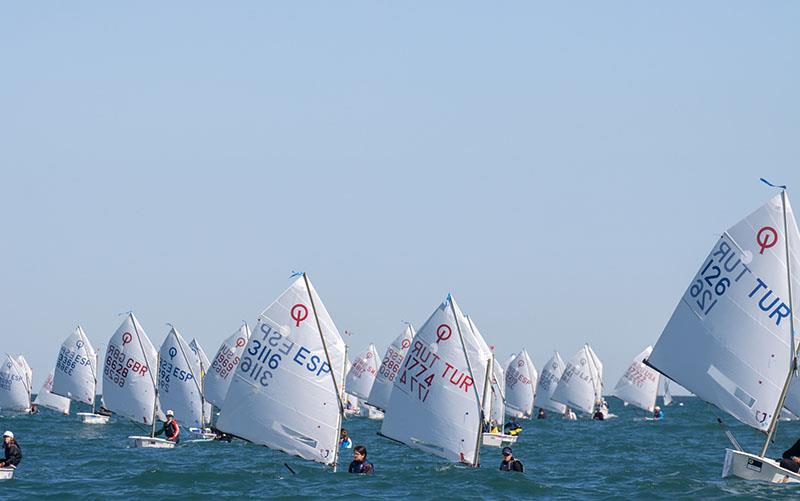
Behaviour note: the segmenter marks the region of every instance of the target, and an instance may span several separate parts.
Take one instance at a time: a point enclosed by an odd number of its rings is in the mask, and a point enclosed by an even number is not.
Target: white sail
[[[201,427],[205,426],[202,403],[203,403],[200,381],[201,368],[199,358],[178,331],[173,326],[161,346],[159,353],[159,365],[158,384],[160,405],[165,409],[170,409],[174,411],[176,419],[186,427]]]
[[[492,364],[491,397],[489,419],[501,425],[504,421],[506,412],[505,393],[506,382],[505,377],[505,372],[498,361],[494,360]]]
[[[2,366],[0,366],[0,409],[5,410],[19,412],[27,412],[30,410],[31,398],[31,374],[29,366],[20,363],[20,356],[15,357],[6,353],[2,361]]]
[[[587,344],[586,349],[590,357],[590,368],[593,372],[593,380],[592,380],[595,393],[595,402],[601,402],[603,395],[603,365],[599,358],[591,347],[591,346]]]
[[[90,405],[94,405],[96,389],[97,365],[97,355],[82,328],[78,326],[72,334],[68,336],[61,345],[53,376],[52,393]]]
[[[411,341],[416,333],[412,325],[407,323],[405,330],[388,346],[379,368],[378,373],[367,400],[368,404],[385,411],[388,407],[389,397],[394,384],[395,378],[401,366],[406,353],[411,345]]]
[[[253,442],[324,464],[335,464],[337,454],[342,407],[341,396],[345,356],[345,344],[316,291],[304,275],[300,277],[262,313],[236,371],[221,409],[217,425],[220,429]]]
[[[671,392],[669,386],[669,379],[665,377],[662,377],[664,384],[664,391],[662,399],[663,401],[663,406],[669,406],[673,400]]]
[[[70,405],[70,399],[56,394],[52,393],[53,385],[53,374],[51,371],[43,384],[34,401],[34,404],[48,408],[61,413],[65,415],[69,415]]]
[[[483,418],[485,422],[490,419],[491,409],[491,374],[486,375],[489,367],[494,365],[494,355],[491,348],[486,342],[471,317],[467,315],[466,318],[468,327],[470,327],[469,332],[463,335],[469,335],[473,338],[472,342],[465,343],[472,373],[472,375],[476,380],[476,392],[480,398],[483,411]]]
[[[224,341],[220,347],[204,379],[204,394],[207,401],[217,406],[221,407],[229,388],[234,372],[240,361],[242,354],[250,339],[251,332],[247,324],[243,323],[241,327]]]
[[[211,418],[213,410],[212,404],[205,398],[205,393],[204,382],[206,373],[209,371],[211,364],[205,352],[197,339],[193,338],[189,345],[190,347],[199,358],[200,366],[200,373],[199,377],[201,392],[204,398],[203,414],[204,418],[204,423],[207,424],[211,423]]]
[[[158,353],[133,313],[129,313],[109,341],[105,359],[103,378],[103,400],[107,408],[117,414],[128,418],[137,423],[153,424],[154,409],[158,409],[158,418],[164,419],[163,412],[157,407],[156,394],[157,362]]]
[[[790,308],[788,297],[787,262],[782,197],[778,195],[722,234],[682,297],[648,359],[649,364],[702,399],[715,405],[747,425],[760,430],[768,430],[774,414],[779,411],[778,404],[790,367],[790,356],[794,349],[791,345]],[[796,222],[787,199],[786,216],[792,271],[800,268],[798,232]],[[796,271],[792,278],[795,291],[799,289]]]
[[[367,349],[356,356],[355,362],[347,374],[345,384],[346,391],[362,400],[366,400],[369,396],[373,385],[375,381],[379,366],[379,355],[374,345],[370,343]]]
[[[557,350],[552,357],[543,368],[540,376],[537,382],[535,394],[536,400],[536,404],[540,407],[563,415],[566,409],[565,405],[552,399],[552,396],[556,389],[563,373],[565,365]]]
[[[596,401],[596,386],[597,370],[587,345],[583,346],[567,363],[557,387],[553,394],[552,399],[588,414],[592,414],[594,410]]]
[[[505,371],[506,382],[505,386],[506,400],[506,413],[510,416],[521,418],[526,417],[531,417],[533,412],[535,390],[537,385],[538,373],[527,351],[523,349],[519,354],[511,360]]]
[[[653,412],[655,405],[658,391],[659,377],[658,372],[642,363],[651,355],[652,347],[648,346],[645,350],[637,355],[625,372],[621,377],[614,388],[612,394],[624,401],[648,412]]]
[[[455,301],[449,295],[415,335],[394,384],[381,432],[385,436],[451,461],[477,465],[482,424],[481,394],[483,385],[478,385],[478,378],[485,377],[489,357],[477,368],[468,360],[467,353],[479,354],[482,349]]]

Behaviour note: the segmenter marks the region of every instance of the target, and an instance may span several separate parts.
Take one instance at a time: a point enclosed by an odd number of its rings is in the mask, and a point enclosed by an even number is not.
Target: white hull
[[[170,449],[175,447],[175,443],[164,439],[146,436],[129,436],[128,438],[131,440],[135,448],[159,448]]]
[[[5,480],[9,480],[13,478],[13,476],[15,469],[16,468],[10,467],[6,468],[0,468],[0,481]]]
[[[775,483],[800,483],[800,474],[789,471],[780,467],[777,461],[744,452],[726,449],[726,452],[722,475],[723,478],[732,477],[736,477],[748,480],[761,481]]]
[[[76,415],[80,417],[84,424],[108,424],[110,416],[105,416],[97,414],[91,413],[85,413],[81,412]]]
[[[189,428],[189,440],[194,441],[211,441],[216,438],[216,434],[210,431],[192,427],[193,428]]]
[[[483,440],[482,442],[484,446],[494,447],[498,447],[498,448],[507,446],[516,442],[518,437],[517,436],[507,435],[500,433],[483,433]]]
[[[362,417],[366,417],[373,420],[380,420],[384,419],[384,413],[377,409],[370,406],[366,406],[361,407],[359,415]]]

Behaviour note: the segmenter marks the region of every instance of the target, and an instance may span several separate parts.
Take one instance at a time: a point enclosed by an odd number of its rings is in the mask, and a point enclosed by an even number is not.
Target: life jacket
[[[171,423],[167,423],[166,426],[170,426],[174,427],[174,432],[171,436],[167,435],[166,437],[168,440],[172,440],[176,442],[176,444],[179,440],[180,430],[177,420],[173,419]],[[169,433],[168,429],[165,434]]]

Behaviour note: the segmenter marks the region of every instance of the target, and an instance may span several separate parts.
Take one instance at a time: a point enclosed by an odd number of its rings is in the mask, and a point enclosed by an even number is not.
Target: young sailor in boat
[[[15,439],[13,432],[9,431],[5,431],[3,435],[4,443],[4,459],[0,463],[0,467],[11,467],[16,468],[21,461],[22,457],[21,449]]]
[[[568,420],[573,421],[577,420],[577,417],[575,413],[568,407],[566,407],[563,416],[564,419]]]
[[[524,472],[524,467],[521,461],[515,458],[512,453],[512,449],[509,447],[503,447],[502,452],[503,459],[499,469],[502,471],[511,471]]]
[[[663,412],[659,406],[654,406],[653,418],[658,420],[664,418],[664,414]]]
[[[511,417],[509,422],[505,424],[505,433],[509,435],[515,436],[522,432],[522,427],[517,424],[515,417]]]
[[[790,448],[783,452],[782,457],[780,460],[780,467],[796,473],[800,472],[800,438]]]
[[[544,408],[540,408],[537,417],[537,419],[546,419],[546,416]]]
[[[346,429],[342,428],[340,432],[340,449],[348,449],[353,447],[352,442],[350,438]]]
[[[593,420],[604,421],[605,417],[600,407],[598,407],[595,412],[593,416]]]
[[[367,449],[362,445],[358,445],[353,450],[353,461],[350,463],[348,471],[350,473],[363,473],[365,474],[374,472],[374,467],[372,463],[366,460],[367,456]]]
[[[180,435],[180,429],[178,423],[175,418],[172,410],[166,410],[166,421],[163,427],[160,431],[155,434],[157,436],[164,434],[166,439],[167,440],[175,442],[176,444],[179,443]]]

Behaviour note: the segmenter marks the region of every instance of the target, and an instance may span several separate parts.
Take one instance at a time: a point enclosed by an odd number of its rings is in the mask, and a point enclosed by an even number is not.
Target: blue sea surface
[[[584,419],[571,423],[558,418],[520,422],[524,428],[513,454],[524,462],[525,474],[499,472],[500,454],[497,448],[482,447],[480,469],[455,465],[376,435],[381,422],[354,417],[344,422],[356,444],[365,445],[376,472],[372,475],[352,475],[345,472],[352,452],[345,453],[341,472],[242,441],[186,443],[172,450],[132,449],[126,437],[146,432],[143,428],[116,417],[107,425],[83,425],[75,415],[65,417],[44,409],[37,415],[0,415],[0,428],[15,431],[25,457],[13,480],[0,483],[0,499],[150,498],[270,498],[383,499],[406,498],[497,499],[556,498],[731,498],[772,498],[785,495],[800,496],[800,487],[720,478],[725,447],[730,446],[716,422],[715,409],[693,397],[679,397],[666,411],[665,421],[642,421],[643,413],[610,398],[611,412],[618,416],[601,423]],[[800,422],[781,422],[771,456],[778,456],[800,436]],[[728,418],[727,423],[746,450],[759,452],[764,436]],[[73,404],[73,413],[88,409]]]

